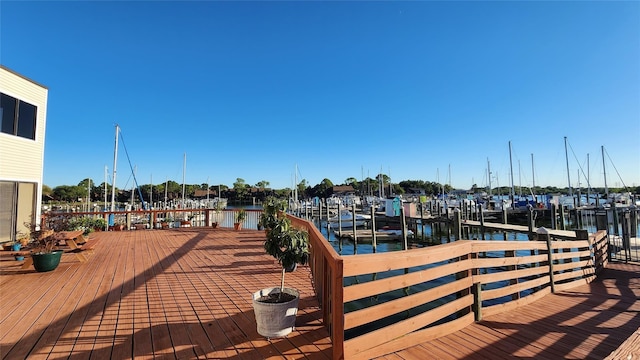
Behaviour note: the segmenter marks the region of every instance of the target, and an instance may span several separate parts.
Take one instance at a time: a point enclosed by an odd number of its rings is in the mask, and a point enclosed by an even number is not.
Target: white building
[[[28,233],[28,229],[23,225],[33,219],[38,225],[40,221],[46,122],[48,89],[41,85],[1,65],[0,66],[0,216],[0,242],[12,241],[18,232]]]

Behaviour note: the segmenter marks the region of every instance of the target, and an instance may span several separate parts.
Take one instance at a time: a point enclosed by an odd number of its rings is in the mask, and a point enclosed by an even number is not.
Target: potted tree
[[[234,229],[237,230],[241,230],[242,228],[242,223],[246,217],[246,210],[241,208],[235,215]]]
[[[212,222],[211,224],[214,229],[218,227],[218,226],[221,221],[220,217],[221,213],[221,207],[219,202],[217,201],[216,200],[215,206],[213,210],[213,217]]]
[[[57,249],[56,244],[57,242],[53,235],[53,230],[48,230],[43,229],[31,231],[31,235],[35,242],[34,248],[31,252],[34,268],[39,272],[45,272],[54,270],[59,264],[63,251]]]
[[[307,263],[309,258],[308,233],[292,226],[283,209],[276,209],[275,218],[266,229],[267,233],[264,248],[267,253],[277,259],[282,268],[281,285],[276,287],[262,289],[253,294],[253,304],[256,320],[258,333],[268,338],[285,336],[294,330],[299,298],[299,292],[292,288],[285,288],[285,274],[295,270],[298,264],[303,265]],[[260,217],[264,225],[271,214],[269,210]],[[284,207],[283,202],[276,205]]]
[[[267,235],[269,230],[275,227],[278,222],[278,213],[283,212],[286,208],[286,202],[271,196],[266,198],[265,202],[263,204],[263,210],[260,216],[259,224],[265,231]]]

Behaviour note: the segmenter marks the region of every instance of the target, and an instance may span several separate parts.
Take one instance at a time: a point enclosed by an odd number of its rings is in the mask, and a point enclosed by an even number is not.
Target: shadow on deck
[[[91,235],[101,239],[88,263],[80,264],[71,253],[63,255],[63,261],[56,270],[48,273],[38,273],[32,269],[22,270],[19,263],[4,253],[0,262],[1,275],[0,352],[5,359],[22,359],[31,357],[116,359],[135,358],[203,358],[258,359],[274,357],[327,359],[331,357],[331,342],[320,320],[321,316],[311,283],[308,266],[286,276],[286,285],[299,289],[301,297],[295,331],[286,338],[267,340],[257,333],[250,294],[260,289],[280,285],[278,264],[261,250],[265,232],[192,228],[186,229],[95,233]]]

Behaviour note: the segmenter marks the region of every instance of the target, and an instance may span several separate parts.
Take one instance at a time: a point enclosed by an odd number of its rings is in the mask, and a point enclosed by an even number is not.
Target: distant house
[[[198,189],[197,191],[196,189],[192,197],[195,199],[206,199],[207,197],[212,198],[217,197],[217,190],[211,190],[207,191],[207,190]]]
[[[348,195],[354,195],[355,193],[355,189],[351,186],[353,185],[342,185],[340,186],[333,186],[332,189],[332,194],[337,196]]]
[[[48,90],[47,88],[5,67],[0,64],[0,111],[1,115],[0,138],[0,242],[5,242],[13,240],[17,232],[28,232],[28,228],[23,225],[33,219],[39,224],[41,209],[42,188]]]

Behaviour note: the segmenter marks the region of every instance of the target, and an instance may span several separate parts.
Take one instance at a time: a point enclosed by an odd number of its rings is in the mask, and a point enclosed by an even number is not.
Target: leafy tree
[[[260,188],[265,188],[269,187],[270,184],[271,183],[265,180],[262,180],[255,184],[255,187]]]
[[[53,193],[54,198],[61,200],[61,201],[74,202],[86,195],[86,190],[79,186],[60,185],[54,188]]]
[[[358,189],[359,188],[359,184],[356,178],[352,177],[350,177],[346,179],[344,184],[347,185],[351,185],[354,189]]]
[[[325,178],[318,184],[312,188],[309,195],[313,197],[317,196],[318,197],[326,197],[330,196],[330,192],[334,185],[333,184],[329,179]]]
[[[306,190],[308,186],[308,181],[307,183],[306,179],[303,179],[297,186],[298,193],[300,197],[305,197]]]
[[[237,178],[235,183],[234,181],[233,186],[233,190],[234,188],[236,196],[241,202],[245,196],[248,192],[249,185],[245,183],[245,180],[241,178]]]
[[[53,192],[52,188],[48,186],[43,184],[42,187],[42,193],[43,195],[47,195],[51,196],[53,193]]]

